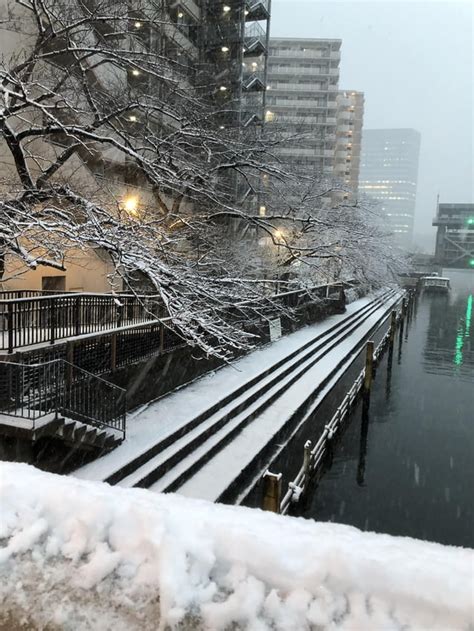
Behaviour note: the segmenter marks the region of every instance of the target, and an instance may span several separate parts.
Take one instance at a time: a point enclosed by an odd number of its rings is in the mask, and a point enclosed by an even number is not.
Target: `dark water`
[[[332,463],[302,509],[305,517],[354,525],[361,529],[415,537],[447,544],[474,547],[474,273],[457,274],[449,273],[454,284],[450,295],[423,295],[419,297],[402,332],[398,337],[391,355],[387,353],[378,367],[368,413],[360,402],[349,418],[345,431],[335,449]]]

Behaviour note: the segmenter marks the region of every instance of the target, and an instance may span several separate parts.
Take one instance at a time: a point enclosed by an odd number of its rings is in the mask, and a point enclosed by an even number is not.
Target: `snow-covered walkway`
[[[187,423],[214,404],[292,352],[370,303],[373,297],[366,297],[349,304],[345,314],[331,316],[322,322],[305,327],[257,350],[227,366],[210,373],[181,389],[141,408],[127,417],[127,437],[123,444],[111,453],[89,464],[74,472],[74,476],[84,479],[105,480],[132,459],[138,457],[153,444]]]
[[[140,489],[127,489],[47,474],[26,465],[4,463],[0,464],[0,629],[56,629],[64,631],[157,631],[168,629],[222,631],[229,629],[255,631],[467,631],[473,628],[474,551],[413,540],[363,532],[351,527],[280,516],[252,509],[219,505],[169,494],[165,496]]]

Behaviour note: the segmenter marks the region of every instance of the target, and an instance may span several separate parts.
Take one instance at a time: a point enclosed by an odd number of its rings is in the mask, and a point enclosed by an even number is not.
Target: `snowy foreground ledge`
[[[360,631],[401,629],[468,630],[472,623],[473,551],[402,538],[363,533],[352,527],[319,523],[242,508],[217,505],[173,495],[159,495],[143,490],[113,488],[104,484],[51,475],[25,465],[2,463],[0,473],[0,629],[27,629],[107,630],[206,629],[297,630],[348,629]]]

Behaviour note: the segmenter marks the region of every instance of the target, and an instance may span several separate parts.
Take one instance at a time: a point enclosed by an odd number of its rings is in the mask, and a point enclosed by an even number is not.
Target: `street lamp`
[[[123,204],[123,208],[129,215],[134,216],[138,216],[138,197],[134,196],[129,196],[124,199]]]

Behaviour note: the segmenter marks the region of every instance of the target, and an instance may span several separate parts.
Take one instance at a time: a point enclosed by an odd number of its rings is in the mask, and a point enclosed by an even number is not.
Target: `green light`
[[[469,265],[472,267],[474,267],[474,259],[470,259],[469,261]]]
[[[467,220],[467,224],[470,225],[474,225],[474,217],[472,218],[468,218]]]
[[[470,330],[472,317],[473,301],[473,296],[474,295],[470,294],[467,300],[465,316],[465,325],[464,330],[460,327],[459,327],[456,338],[455,347],[455,354],[453,362],[456,366],[460,366],[463,362],[463,350],[465,339],[470,337]]]

